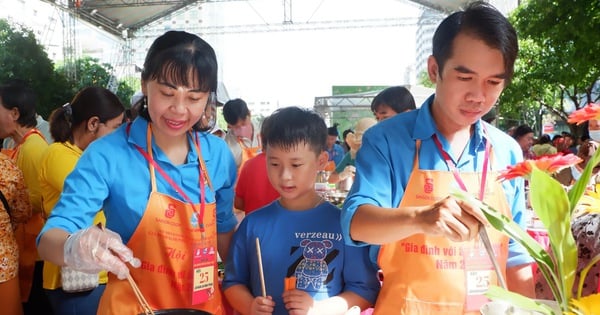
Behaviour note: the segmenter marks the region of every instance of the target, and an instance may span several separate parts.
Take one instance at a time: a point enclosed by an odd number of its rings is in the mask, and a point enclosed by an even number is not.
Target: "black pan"
[[[154,311],[154,315],[212,315],[212,314],[205,311],[192,309],[167,309],[163,310],[158,310]],[[141,315],[145,315],[143,314],[138,314]]]

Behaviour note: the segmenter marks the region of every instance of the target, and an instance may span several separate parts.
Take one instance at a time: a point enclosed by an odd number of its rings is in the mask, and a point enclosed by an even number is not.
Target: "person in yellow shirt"
[[[36,93],[25,82],[13,79],[0,86],[0,138],[12,138],[16,144],[14,148],[1,150],[12,159],[23,173],[25,184],[29,192],[29,197],[32,208],[32,217],[24,224],[19,226],[15,232],[19,248],[19,278],[21,293],[21,298],[24,303],[24,314],[48,314],[49,303],[41,287],[43,262],[39,259],[36,248],[35,239],[44,225],[44,221],[41,204],[41,194],[38,180],[39,168],[43,152],[48,145],[43,135],[36,127],[37,123],[36,116]]]
[[[89,87],[83,89],[74,97],[72,101],[53,111],[50,117],[50,132],[56,142],[50,145],[43,155],[39,177],[43,200],[43,207],[45,214],[49,215],[57,202],[63,189],[64,180],[73,169],[81,155],[90,143],[100,137],[113,131],[122,123],[125,109],[118,97],[108,90],[100,87]],[[60,267],[46,260],[44,264],[43,281],[43,286],[52,306],[54,313],[64,315],[78,314],[79,315],[96,314],[100,298],[104,290],[107,279],[106,272],[100,272],[99,286],[85,293],[74,293],[64,291],[61,287],[61,280]],[[104,212],[99,212],[95,219],[94,224],[105,223]]]

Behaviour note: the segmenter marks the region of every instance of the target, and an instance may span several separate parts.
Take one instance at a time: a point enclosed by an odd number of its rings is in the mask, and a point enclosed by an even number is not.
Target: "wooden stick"
[[[141,291],[132,277],[130,273],[127,274],[127,279],[137,299],[141,306],[144,313],[144,314],[149,315],[155,315],[155,314],[150,305],[144,297]],[[100,221],[97,225],[97,226],[100,230],[104,231],[104,227]],[[118,256],[116,253],[109,249],[112,253],[113,255]]]
[[[266,298],[266,290],[264,277],[262,259],[260,245],[259,239],[260,238],[256,237],[256,251],[258,263],[259,272],[261,284],[262,296]]]
[[[127,279],[135,294],[138,301],[142,307],[144,314],[149,315],[154,315],[154,313],[151,307],[141,292],[141,291],[135,282],[130,274],[127,274]]]

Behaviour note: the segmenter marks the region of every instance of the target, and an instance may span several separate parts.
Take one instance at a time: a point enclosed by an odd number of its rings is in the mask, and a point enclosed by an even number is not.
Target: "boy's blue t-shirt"
[[[380,286],[376,272],[369,260],[367,247],[357,247],[345,245],[340,226],[340,210],[328,202],[322,204],[313,209],[302,211],[291,211],[282,207],[278,200],[248,215],[241,223],[233,238],[225,268],[224,289],[240,284],[248,287],[253,297],[262,295],[256,250],[256,237],[260,240],[262,259],[267,295],[271,295],[276,304],[274,314],[288,314],[282,299],[285,278],[292,276],[297,277],[296,288],[307,292],[316,300],[321,300],[338,295],[347,290],[355,293],[372,303],[375,302]]]

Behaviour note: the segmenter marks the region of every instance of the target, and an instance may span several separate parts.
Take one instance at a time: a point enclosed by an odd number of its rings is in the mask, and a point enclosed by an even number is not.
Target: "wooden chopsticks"
[[[139,288],[135,282],[130,274],[127,274],[127,279],[137,298],[139,303],[142,307],[142,309],[145,315],[153,315],[155,314],[151,307],[144,297]]]
[[[155,315],[155,314],[150,305],[144,297],[136,283],[133,279],[130,273],[127,274],[127,279],[138,301],[142,308],[143,313],[146,315]],[[102,223],[97,223],[97,227],[104,231],[104,225],[103,227]],[[113,252],[113,253],[116,257],[117,254]]]
[[[266,291],[264,275],[263,268],[261,252],[260,244],[259,239],[260,238],[256,237],[256,252],[257,256],[259,273],[261,285],[262,295],[264,297],[266,297]]]

